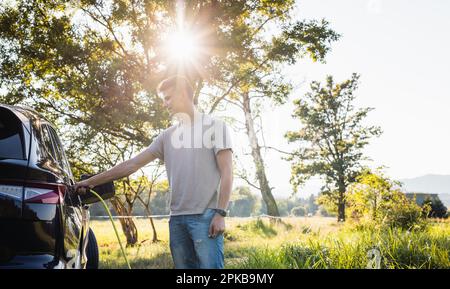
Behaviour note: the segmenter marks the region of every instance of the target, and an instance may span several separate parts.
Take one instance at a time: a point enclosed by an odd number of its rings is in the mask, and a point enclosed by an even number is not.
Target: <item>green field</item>
[[[282,223],[272,224],[268,219],[231,218],[227,220],[227,231],[225,235],[225,268],[366,268],[370,259],[383,268],[450,268],[450,221],[432,221],[426,229],[412,232],[399,229],[381,229],[362,227],[349,224],[337,224],[335,218],[316,217],[308,218],[301,217],[297,218],[283,218]],[[152,243],[151,229],[149,219],[137,219],[136,224],[139,231],[139,246],[125,248],[132,268],[173,268],[168,242],[168,219],[154,221],[160,242]],[[100,253],[100,268],[127,268],[120,253],[120,249],[110,222],[106,220],[92,220],[91,225],[97,237]],[[379,263],[372,254],[369,259],[368,254],[374,250],[379,253]],[[120,229],[120,224],[116,220],[116,226]],[[123,242],[126,238],[121,234]]]

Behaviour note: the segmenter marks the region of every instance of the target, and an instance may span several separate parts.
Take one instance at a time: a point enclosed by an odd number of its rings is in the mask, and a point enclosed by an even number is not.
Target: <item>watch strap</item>
[[[218,209],[215,209],[216,213],[217,213],[223,217],[226,217],[227,216],[227,212],[224,210],[220,209],[216,208]]]

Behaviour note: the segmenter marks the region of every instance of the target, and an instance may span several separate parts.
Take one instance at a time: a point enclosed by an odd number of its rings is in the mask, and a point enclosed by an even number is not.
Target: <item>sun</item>
[[[176,30],[168,33],[167,38],[164,45],[169,57],[172,61],[181,62],[194,62],[197,57],[199,56],[200,48],[196,35],[186,30]]]

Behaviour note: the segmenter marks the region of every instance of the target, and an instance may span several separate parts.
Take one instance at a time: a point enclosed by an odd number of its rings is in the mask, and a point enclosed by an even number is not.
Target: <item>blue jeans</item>
[[[223,239],[222,233],[214,238],[208,238],[210,224],[215,214],[214,209],[206,209],[203,214],[171,216],[169,221],[170,239],[170,247],[172,256],[176,269],[224,269]]]

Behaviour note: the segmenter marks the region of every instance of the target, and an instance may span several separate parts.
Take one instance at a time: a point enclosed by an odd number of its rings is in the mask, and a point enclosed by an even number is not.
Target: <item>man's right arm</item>
[[[128,176],[135,172],[144,166],[157,158],[157,156],[153,153],[147,148],[134,157],[117,165],[110,169],[83,181],[79,182],[75,184],[75,190],[80,193],[84,193],[85,191],[84,187],[93,187]]]

